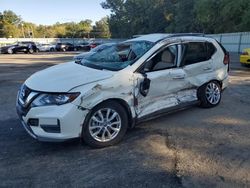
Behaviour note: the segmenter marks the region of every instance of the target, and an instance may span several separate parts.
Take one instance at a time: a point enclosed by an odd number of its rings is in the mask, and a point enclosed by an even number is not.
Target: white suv
[[[94,147],[103,147],[118,143],[125,134],[128,128],[133,126],[139,122],[154,118],[174,110],[188,106],[198,104],[203,107],[214,107],[220,103],[222,90],[228,86],[228,77],[229,57],[224,48],[215,39],[198,36],[175,34],[149,34],[110,46],[96,53],[90,53],[79,63],[71,62],[57,65],[36,73],[26,80],[18,93],[17,104],[17,111],[24,127],[31,136],[41,141],[62,141],[73,138],[80,137],[88,144]]]

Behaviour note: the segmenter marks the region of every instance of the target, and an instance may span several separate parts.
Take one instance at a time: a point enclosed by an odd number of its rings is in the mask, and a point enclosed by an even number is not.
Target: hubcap
[[[12,49],[8,49],[8,53],[11,54],[12,54],[13,50]]]
[[[214,105],[218,103],[219,103],[221,95],[220,90],[220,89],[217,84],[216,84],[212,82],[208,84],[206,88],[206,97],[209,102]]]
[[[103,108],[94,113],[91,118],[89,124],[89,131],[91,136],[96,140],[100,142],[107,142],[112,140],[117,136],[120,131],[121,127],[121,120],[120,116],[115,110],[108,108]]]

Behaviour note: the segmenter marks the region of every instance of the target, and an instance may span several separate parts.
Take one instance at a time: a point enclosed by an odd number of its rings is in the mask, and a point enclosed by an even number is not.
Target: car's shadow
[[[94,149],[81,142],[78,138],[62,143],[53,143],[39,142],[31,138],[23,129],[18,119],[10,119],[9,121],[0,121],[0,167],[0,186],[17,186],[21,184],[25,186],[32,186],[40,184],[44,186],[73,186],[100,187],[121,186],[125,185],[129,187],[133,185],[140,187],[149,186],[160,186],[164,184],[177,187],[180,186],[180,182],[175,172],[172,167],[166,168],[161,164],[166,162],[164,158],[165,153],[160,154],[152,152],[154,148],[148,144],[155,141],[156,146],[161,145],[166,146],[165,140],[165,135],[156,131],[148,130],[144,128],[138,127],[128,132],[122,142],[114,146],[100,149]],[[170,165],[173,158],[169,157]],[[167,146],[165,149],[168,150]]]

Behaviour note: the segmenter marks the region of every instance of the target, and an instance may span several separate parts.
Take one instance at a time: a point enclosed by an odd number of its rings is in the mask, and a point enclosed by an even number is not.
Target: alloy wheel
[[[221,97],[221,93],[220,89],[218,85],[212,82],[208,84],[206,88],[206,97],[209,103],[213,104],[214,105],[218,103],[219,103]]]
[[[91,116],[89,123],[89,131],[91,136],[96,140],[100,142],[108,142],[112,140],[117,136],[121,129],[121,118],[118,112],[117,113],[114,109],[108,108],[103,108],[101,109],[100,109]]]

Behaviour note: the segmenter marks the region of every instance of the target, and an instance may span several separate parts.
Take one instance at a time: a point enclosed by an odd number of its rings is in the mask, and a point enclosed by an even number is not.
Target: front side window
[[[133,41],[131,42],[125,42],[112,45],[105,48],[95,53],[91,53],[87,54],[81,62],[82,65],[85,66],[98,69],[105,69],[109,70],[116,71],[120,70],[132,64],[148,51],[149,49],[153,47],[154,43],[146,41]]]
[[[178,54],[178,49],[177,45],[171,45],[161,50],[154,55],[153,56],[152,58],[145,63],[144,70],[146,72],[157,71],[166,69],[173,68],[177,66],[177,56],[178,58],[177,52]]]

